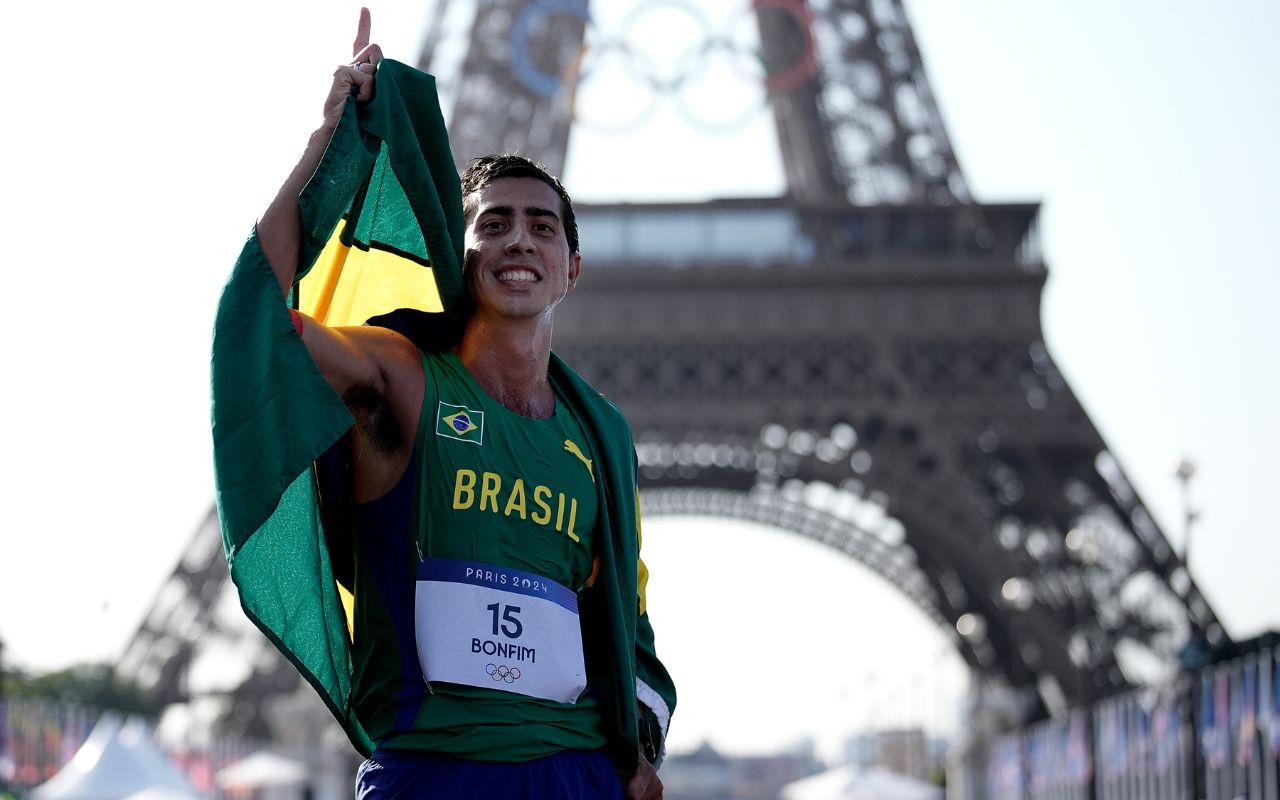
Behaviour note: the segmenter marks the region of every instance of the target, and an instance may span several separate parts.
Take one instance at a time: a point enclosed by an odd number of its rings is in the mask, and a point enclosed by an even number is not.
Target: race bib
[[[476,562],[435,558],[419,561],[416,589],[416,642],[420,665],[428,682],[440,681],[501,690],[564,703],[575,703],[587,685],[576,597],[571,590],[542,576],[510,568]]]

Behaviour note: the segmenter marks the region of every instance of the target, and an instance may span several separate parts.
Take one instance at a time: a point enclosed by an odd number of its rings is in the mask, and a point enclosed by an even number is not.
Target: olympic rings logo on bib
[[[486,673],[496,682],[513,683],[521,677],[521,673],[518,668],[502,665],[498,666],[492,663],[488,663],[485,669]]]

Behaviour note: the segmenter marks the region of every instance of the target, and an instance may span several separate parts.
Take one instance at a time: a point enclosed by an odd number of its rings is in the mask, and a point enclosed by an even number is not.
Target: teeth
[[[532,281],[536,280],[536,275],[530,270],[519,269],[500,272],[497,277],[501,281]]]

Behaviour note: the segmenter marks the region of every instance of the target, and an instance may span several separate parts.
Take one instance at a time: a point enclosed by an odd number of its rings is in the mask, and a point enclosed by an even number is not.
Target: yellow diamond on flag
[[[477,429],[466,412],[458,412],[458,413],[445,417],[444,422],[450,426],[454,431],[460,434],[465,434]]]

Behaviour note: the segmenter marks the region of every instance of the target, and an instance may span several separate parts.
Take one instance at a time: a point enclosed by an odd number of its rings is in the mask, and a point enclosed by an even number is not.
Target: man
[[[570,390],[577,380],[550,353],[555,308],[575,286],[581,266],[571,201],[557,180],[525,158],[499,156],[477,159],[461,178],[465,247],[463,274],[469,306],[457,345],[442,352],[424,351],[406,335],[382,326],[330,327],[292,310],[294,325],[325,381],[343,399],[355,420],[348,437],[354,589],[351,623],[351,706],[377,748],[360,772],[359,797],[482,796],[662,797],[654,765],[662,745],[648,723],[643,734],[625,728],[652,717],[647,702],[665,723],[671,706],[652,689],[609,676],[639,674],[602,641],[630,637],[628,656],[635,658],[634,607],[626,624],[607,606],[611,583],[635,586],[637,571],[643,619],[643,576],[634,531],[608,532],[620,519],[635,528],[634,511],[619,512],[635,499],[634,465],[604,461],[595,427],[626,425],[613,407]],[[362,9],[352,63],[336,70],[320,128],[257,227],[256,238],[286,298],[299,271],[303,236],[299,194],[319,165],[348,103],[372,99],[381,50],[369,42],[370,14]],[[619,755],[619,744],[639,741],[639,756]],[[648,669],[669,682],[653,658]]]

